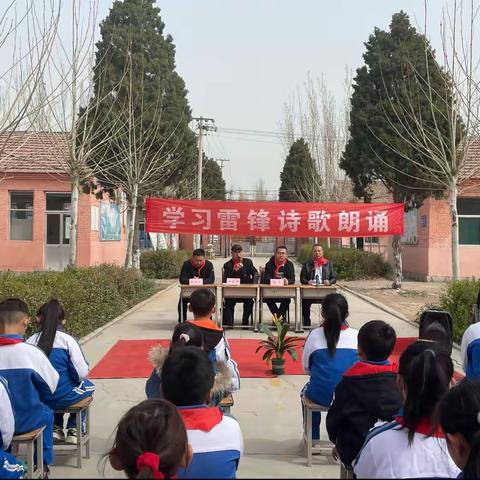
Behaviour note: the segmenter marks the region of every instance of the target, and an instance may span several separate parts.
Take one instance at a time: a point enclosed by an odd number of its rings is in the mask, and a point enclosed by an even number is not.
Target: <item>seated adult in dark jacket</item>
[[[259,275],[251,259],[241,257],[243,249],[240,244],[234,244],[231,249],[232,257],[229,261],[224,264],[223,269],[223,282],[225,283],[228,278],[239,278],[241,284],[253,284],[255,275]],[[249,325],[249,320],[252,314],[254,301],[253,298],[225,298],[225,307],[223,311],[223,325],[230,326],[234,326],[234,313],[236,302],[243,303],[243,310],[242,325]]]
[[[275,255],[266,263],[262,283],[269,284],[271,279],[279,278],[283,278],[285,286],[286,285],[295,283],[295,271],[293,263],[288,260],[288,250],[286,246],[278,246]],[[284,298],[282,299],[272,299],[264,300],[273,315],[282,316],[285,321],[290,302],[290,298]],[[279,307],[276,303],[280,303]]]
[[[188,285],[191,278],[203,278],[203,285],[210,284],[214,284],[215,280],[214,268],[212,263],[206,259],[206,255],[204,249],[197,249],[193,251],[192,258],[184,262],[179,277],[180,284]],[[187,308],[189,301],[188,299],[179,299],[178,306],[178,322],[186,321],[187,315]]]
[[[388,358],[393,350],[396,339],[395,331],[391,326],[381,320],[374,320],[363,325],[358,334],[358,349],[360,360],[345,372],[342,379],[336,388],[333,402],[329,409],[326,420],[326,426],[330,440],[335,444],[336,453],[344,465],[350,466],[362,447],[369,431],[378,420],[385,421],[391,421],[398,413],[402,405],[402,397],[396,383],[396,366],[389,363]]]
[[[305,263],[302,268],[300,275],[300,282],[304,285],[330,285],[336,283],[336,275],[333,264],[323,256],[323,248],[319,243],[312,246],[312,259]],[[310,312],[312,303],[321,303],[321,300],[304,299],[306,300],[302,300],[302,317],[304,326],[311,326]]]

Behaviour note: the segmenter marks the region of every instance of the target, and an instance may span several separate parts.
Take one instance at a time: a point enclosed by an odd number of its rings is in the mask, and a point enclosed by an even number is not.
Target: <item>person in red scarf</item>
[[[300,282],[304,285],[331,285],[336,283],[336,275],[333,264],[323,256],[323,247],[319,244],[314,244],[312,250],[312,259],[305,263],[302,268],[300,275]],[[302,301],[302,310],[303,326],[311,326],[310,312],[312,303],[321,303],[321,300],[315,300],[307,299]]]
[[[180,272],[179,281],[180,284],[188,285],[191,278],[203,278],[203,284],[214,284],[215,280],[214,265],[208,260],[206,260],[206,254],[204,249],[197,249],[193,251],[191,259],[185,261]],[[186,321],[187,315],[187,308],[189,300],[187,299],[179,299],[178,306],[178,323]]]
[[[241,284],[254,284],[254,279],[258,276],[258,272],[251,260],[243,257],[243,247],[239,244],[235,244],[231,246],[232,258],[223,265],[223,282],[225,283],[228,278],[239,278]],[[243,303],[243,309],[242,326],[248,326],[252,315],[254,300],[249,298],[225,298],[225,307],[223,311],[223,326],[234,326],[234,312],[236,303]]]
[[[275,254],[266,264],[262,283],[269,284],[271,279],[277,278],[282,278],[285,285],[291,284],[295,284],[295,271],[293,263],[288,260],[288,250],[286,246],[282,245],[277,247]],[[285,322],[290,303],[290,298],[285,298],[281,299],[270,299],[265,301],[272,315],[277,315],[277,318],[281,316]],[[281,302],[279,306],[277,306],[277,302]]]

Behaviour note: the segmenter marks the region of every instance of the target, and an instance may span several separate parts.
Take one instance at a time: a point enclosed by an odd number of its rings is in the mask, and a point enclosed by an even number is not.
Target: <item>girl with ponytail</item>
[[[446,437],[447,446],[451,456],[455,463],[462,471],[458,478],[480,478],[480,381],[474,381],[464,380],[449,391],[443,398],[440,405],[440,423]]]
[[[174,479],[178,468],[186,468],[192,459],[192,451],[188,442],[186,429],[183,421],[175,406],[165,400],[156,400],[146,400],[129,410],[121,419],[117,427],[114,444],[108,455],[109,462],[116,471],[124,471],[128,478],[133,479],[147,478],[152,479]]]
[[[452,360],[440,343],[428,341],[416,341],[407,347],[400,357],[397,384],[403,398],[403,407],[393,422],[385,423],[371,430],[354,464],[354,471],[357,478],[454,478],[460,473],[449,454],[444,432],[435,420],[436,411],[442,398],[449,390],[454,370]]]
[[[323,322],[319,327],[312,330],[306,340],[303,352],[302,362],[305,372],[311,376],[309,381],[302,390],[301,396],[306,396],[315,403],[327,406],[331,404],[335,389],[345,371],[358,361],[357,342],[358,330],[350,328],[346,320],[349,314],[347,301],[343,295],[336,293],[327,295],[322,303],[322,314]],[[320,414],[313,413],[312,435],[314,440],[319,440]]]
[[[47,392],[42,400],[45,404],[53,410],[63,409],[93,395],[95,390],[93,383],[86,378],[89,372],[89,366],[76,339],[64,332],[66,320],[64,308],[58,300],[52,299],[41,306],[37,313],[37,322],[40,330],[26,341],[29,343],[35,345],[44,352],[59,375],[59,380],[57,388],[53,394]],[[56,443],[65,442],[69,444],[77,444],[78,428],[75,415],[71,413],[66,424],[67,431],[65,436],[64,427],[64,419],[62,414],[55,414],[53,438]]]

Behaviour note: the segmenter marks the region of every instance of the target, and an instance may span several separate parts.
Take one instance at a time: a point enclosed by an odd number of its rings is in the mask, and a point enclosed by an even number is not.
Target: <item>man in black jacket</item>
[[[333,264],[323,256],[323,248],[319,243],[312,246],[312,259],[305,263],[302,268],[300,275],[300,282],[304,285],[332,285],[336,283],[336,275]],[[302,310],[303,326],[311,326],[310,312],[312,303],[321,303],[321,300],[310,299],[302,300]]]
[[[203,284],[214,284],[215,280],[214,268],[212,263],[206,259],[206,255],[204,249],[197,249],[193,251],[192,258],[184,262],[179,277],[180,284],[188,285],[191,278],[203,278]],[[189,301],[188,299],[179,299],[178,306],[178,322],[186,321],[187,315],[187,308]]]
[[[288,260],[288,251],[287,247],[282,245],[277,247],[275,255],[266,263],[262,283],[269,284],[271,279],[283,278],[284,285],[293,284],[295,283],[295,271],[293,263]],[[286,320],[286,316],[290,303],[290,298],[285,298],[281,299],[272,299],[264,300],[273,315],[282,316],[284,321]],[[280,306],[277,306],[277,302],[279,302]]]
[[[231,246],[232,258],[223,265],[223,281],[225,284],[228,278],[239,278],[241,284],[253,284],[256,276],[258,276],[258,272],[251,260],[242,256],[243,249],[240,244],[235,244]],[[226,298],[223,314],[223,326],[234,326],[234,311],[236,303],[243,303],[243,310],[242,325],[248,326],[252,315],[254,300],[246,298]]]
[[[363,325],[358,334],[358,350],[360,360],[344,373],[342,379],[336,388],[333,402],[329,409],[326,420],[326,426],[330,440],[335,444],[335,450],[334,457],[339,456],[343,464],[349,467],[359,452],[369,431],[378,420],[387,421],[392,421],[399,411],[402,405],[402,396],[397,387],[396,366],[391,364],[388,359],[392,352],[396,341],[396,334],[394,329],[384,321],[374,320]]]

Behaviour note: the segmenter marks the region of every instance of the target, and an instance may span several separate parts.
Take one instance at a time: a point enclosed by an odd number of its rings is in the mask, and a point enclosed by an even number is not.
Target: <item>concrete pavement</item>
[[[306,381],[307,376],[286,376],[272,379],[242,379],[241,390],[235,394],[235,404],[231,411],[241,425],[245,442],[245,454],[240,463],[238,478],[332,478],[339,477],[339,466],[330,458],[315,456],[313,467],[307,467],[301,443],[302,425],[299,393]],[[57,456],[55,465],[52,469],[52,478],[101,478],[105,476],[111,478],[123,478],[122,474],[114,471],[101,459],[112,445],[112,433],[122,414],[132,406],[145,399],[145,379],[121,379],[117,380],[95,380],[97,391],[91,411],[92,438],[91,445],[92,454],[90,460],[85,460],[81,470],[75,468],[75,459]],[[178,287],[174,286],[157,294],[143,306],[88,341],[83,347],[86,356],[93,367],[118,340],[127,339],[169,338],[177,320]],[[359,328],[368,320],[383,319],[395,327],[398,336],[415,336],[418,332],[415,327],[346,292],[350,310],[349,322],[352,327]],[[261,338],[262,334],[256,334],[249,330],[227,330],[227,338]],[[218,280],[225,258],[215,259],[215,269]],[[319,324],[318,309],[313,305],[312,310],[312,321]],[[256,265],[263,265],[267,259],[262,257],[253,259]],[[242,308],[238,305],[236,315],[236,322],[240,321]],[[322,439],[327,437],[322,421]],[[269,317],[265,306],[264,319]]]

